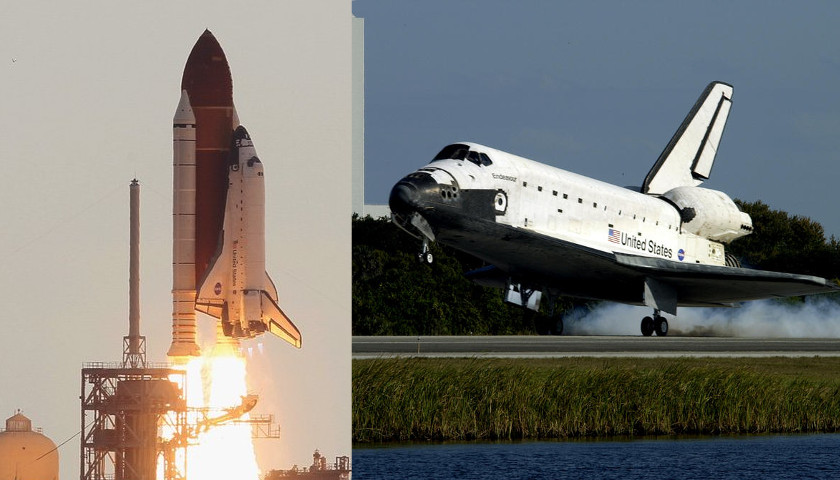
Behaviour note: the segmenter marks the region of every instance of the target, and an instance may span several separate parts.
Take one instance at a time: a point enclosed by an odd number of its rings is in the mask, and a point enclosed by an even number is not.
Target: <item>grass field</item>
[[[613,358],[526,359],[386,359],[353,361],[353,436],[356,443],[393,441],[533,439],[651,435],[840,431],[840,358],[821,357],[815,358],[661,358],[647,359]]]

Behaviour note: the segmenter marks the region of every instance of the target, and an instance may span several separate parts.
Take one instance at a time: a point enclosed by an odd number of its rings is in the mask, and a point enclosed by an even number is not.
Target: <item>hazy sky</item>
[[[707,83],[718,80],[734,84],[734,103],[710,180],[703,185],[747,201],[762,200],[774,208],[810,217],[824,225],[828,234],[840,235],[840,215],[836,214],[835,190],[840,171],[840,28],[840,5],[836,2],[773,2],[769,1],[649,2],[594,1],[590,2],[428,0],[421,2],[382,0],[354,0],[353,13],[366,19],[366,203],[385,203],[391,187],[401,177],[428,162],[443,145],[461,140],[475,141],[618,185],[639,185]]]
[[[259,440],[262,468],[288,468],[294,463],[308,465],[315,447],[330,459],[350,453],[350,30],[351,4],[348,0],[284,2],[104,2],[14,2],[5,6],[0,25],[0,139],[4,169],[0,217],[0,293],[4,306],[0,327],[0,422],[20,408],[58,444],[80,431],[80,369],[83,362],[120,361],[128,314],[128,185],[135,175],[142,183],[141,232],[142,333],[147,337],[149,361],[164,361],[171,333],[172,119],[179,99],[182,70],[191,48],[206,27],[213,31],[226,53],[234,80],[234,101],[241,120],[251,135],[266,172],[267,269],[279,289],[280,305],[301,330],[305,347],[298,351],[279,339],[264,337],[246,344],[253,347],[262,342],[265,353],[254,355],[251,389],[262,397],[258,413],[274,413],[282,430],[282,440]],[[78,478],[79,438],[60,448],[62,479]]]

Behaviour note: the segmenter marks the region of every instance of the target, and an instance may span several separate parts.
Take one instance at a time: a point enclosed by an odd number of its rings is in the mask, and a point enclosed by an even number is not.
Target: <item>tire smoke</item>
[[[668,319],[671,336],[759,337],[764,338],[840,338],[840,303],[834,299],[822,296],[808,297],[802,302],[791,303],[775,300],[763,300],[748,302],[737,308],[680,308],[678,317],[663,315]],[[641,319],[652,314],[651,308],[609,303],[602,303],[590,309],[579,307],[564,316],[565,335],[641,335],[640,328]]]

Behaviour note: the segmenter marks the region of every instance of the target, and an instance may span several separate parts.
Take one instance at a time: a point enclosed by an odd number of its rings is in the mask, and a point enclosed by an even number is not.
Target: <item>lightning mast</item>
[[[123,338],[123,359],[122,364],[123,368],[146,368],[146,337],[140,335],[140,304],[139,281],[140,233],[140,185],[136,177],[130,184],[130,253],[129,280],[129,335]]]

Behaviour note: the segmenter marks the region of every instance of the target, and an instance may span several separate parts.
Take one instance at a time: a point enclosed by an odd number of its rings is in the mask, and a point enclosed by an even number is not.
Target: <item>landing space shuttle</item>
[[[257,155],[252,141],[247,131],[242,125],[234,131],[229,157],[227,189],[223,225],[217,249],[203,278],[199,284],[195,305],[197,310],[220,319],[224,334],[229,337],[240,338],[252,338],[267,331],[285,340],[297,348],[301,348],[301,333],[277,304],[278,296],[275,285],[265,270],[265,192],[263,167]]]
[[[733,87],[721,81],[708,84],[639,187],[616,186],[476,143],[461,142],[445,146],[430,162],[402,179],[392,188],[389,201],[393,222],[423,242],[417,258],[427,263],[434,261],[427,245],[435,240],[484,260],[487,266],[467,274],[475,283],[504,289],[506,301],[537,310],[542,294],[552,298],[560,295],[649,306],[654,314],[641,320],[642,335],[668,335],[668,323],[661,313],[676,315],[678,306],[728,307],[742,301],[840,291],[835,283],[820,277],[742,268],[738,260],[726,251],[726,244],[753,231],[752,219],[724,193],[699,186],[709,178],[732,103]],[[541,332],[560,334],[563,329],[562,318],[556,317]]]

